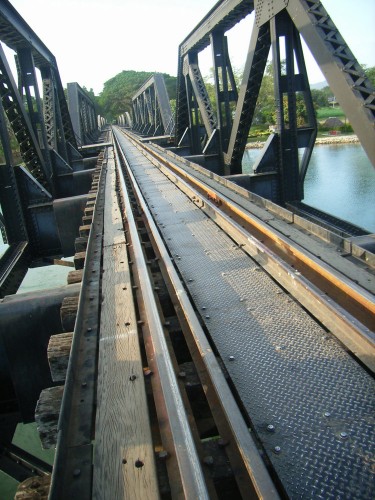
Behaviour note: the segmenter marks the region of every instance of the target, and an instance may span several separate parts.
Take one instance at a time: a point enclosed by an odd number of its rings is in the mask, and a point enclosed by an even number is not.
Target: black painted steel
[[[58,436],[55,462],[53,472],[50,496],[51,500],[71,498],[91,499],[92,479],[92,467],[95,412],[95,400],[99,330],[101,262],[103,231],[105,178],[107,163],[105,159],[102,168],[99,186],[92,223],[86,253],[86,262],[84,270],[80,297],[64,391],[58,428]]]
[[[90,144],[95,143],[98,135],[98,128],[96,116],[95,104],[79,85],[75,82],[67,84],[68,103],[74,131],[77,143],[81,146],[85,144]]]
[[[70,296],[78,295],[80,288],[79,284],[48,290],[48,294],[44,291],[31,292],[7,297],[0,303],[0,342],[1,358],[5,359],[6,363],[2,365],[1,370],[6,366],[11,379],[12,386],[16,395],[18,407],[23,421],[28,422],[34,421],[35,406],[40,394],[41,390],[54,385],[51,379],[50,371],[46,355],[48,342],[51,335],[61,333],[62,329],[60,315],[60,310],[63,299]],[[0,402],[5,394],[2,389],[0,396]]]
[[[245,0],[223,0],[218,2],[179,46],[175,145],[180,148],[180,155],[217,155],[216,164],[206,164],[207,168],[228,175],[242,174],[242,157],[245,149],[266,64],[272,46],[275,104],[277,119],[276,130],[262,152],[252,177],[251,188],[257,194],[268,196],[275,202],[282,204],[303,200],[303,184],[317,133],[317,126],[303,54],[300,36],[302,35],[327,77],[331,87],[335,91],[371,160],[375,162],[375,137],[374,132],[375,94],[368,80],[320,2],[300,0],[269,0],[252,2]],[[242,81],[238,93],[231,68],[225,33],[255,10],[255,19]],[[200,74],[197,55],[210,44],[212,49],[215,84],[215,103],[210,102],[205,84]],[[303,108],[302,114],[297,111]]]
[[[315,0],[289,0],[287,10],[297,29],[301,34],[322,71],[336,97],[346,114],[370,160],[375,168],[375,89],[366,75],[324,7],[321,1]]]
[[[125,126],[131,126],[138,132],[147,136],[160,136],[173,134],[174,128],[174,120],[171,109],[168,95],[163,75],[156,72],[140,87],[132,99],[133,117],[132,121],[128,113],[121,114],[120,125]]]
[[[18,85],[14,79],[3,48],[0,46],[0,95],[1,99],[0,122],[1,137],[6,162],[0,171],[1,230],[5,241],[11,244],[12,248],[0,263],[3,278],[0,287],[0,295],[15,292],[20,280],[31,260],[35,262],[46,257],[65,255],[68,247],[73,254],[72,235],[78,232],[78,221],[82,208],[80,204],[71,204],[78,211],[67,222],[62,233],[57,225],[53,205],[53,201],[87,193],[91,182],[91,173],[83,162],[82,155],[77,149],[77,143],[55,58],[7,0],[0,0],[0,40],[16,53]],[[97,136],[97,123],[94,106],[89,98],[80,96],[72,113],[80,117],[84,127],[80,143],[92,142]],[[10,145],[10,129],[17,140],[24,165],[20,167],[15,166]],[[22,252],[22,259],[14,258],[21,243],[27,248],[27,252]],[[38,88],[37,68],[41,73],[43,84],[43,96]],[[63,236],[69,234],[68,242],[63,242]],[[14,271],[9,266],[9,261],[14,263]],[[71,84],[76,91],[79,85]]]
[[[31,477],[39,476],[43,476],[51,473],[52,469],[52,466],[48,464],[15,445],[10,443],[5,443],[3,444],[0,443],[0,470],[1,470],[18,481],[21,482]]]

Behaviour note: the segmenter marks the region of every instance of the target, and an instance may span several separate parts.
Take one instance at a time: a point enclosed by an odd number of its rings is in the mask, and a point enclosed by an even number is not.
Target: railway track
[[[330,255],[317,256],[318,242],[312,237],[311,249],[306,250],[303,236],[298,243],[284,233],[289,222],[280,222],[270,213],[253,206],[248,210],[249,201],[240,196],[241,189],[230,190],[225,181],[218,185],[213,175],[154,145],[146,144],[115,126],[113,154],[117,196],[123,218],[117,232],[123,227],[140,341],[140,356],[147,396],[159,489],[149,494],[153,498],[227,498],[328,497],[339,492],[346,497],[371,498],[373,493],[371,465],[373,458],[372,416],[374,407],[374,335],[372,331],[374,306],[374,279],[371,270],[351,262],[332,267]],[[144,461],[137,459],[135,467],[145,471]],[[57,455],[64,456],[62,436]],[[54,492],[58,491],[59,483],[55,476]],[[99,339],[99,370],[102,344]],[[354,272],[359,284],[350,279]],[[131,375],[131,383],[139,376]]]

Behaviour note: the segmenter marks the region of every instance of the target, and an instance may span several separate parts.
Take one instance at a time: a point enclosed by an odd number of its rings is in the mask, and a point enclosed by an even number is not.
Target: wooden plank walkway
[[[113,152],[109,153],[106,186],[105,225],[103,256],[102,302],[101,311],[96,425],[93,480],[93,498],[98,500],[123,499],[142,500],[159,498],[159,493],[154,458],[154,452],[150,428],[137,328],[137,323],[134,308],[126,248],[126,242],[115,188],[116,178]]]

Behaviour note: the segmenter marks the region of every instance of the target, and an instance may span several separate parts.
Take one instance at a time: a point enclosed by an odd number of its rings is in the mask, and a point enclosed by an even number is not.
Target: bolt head
[[[268,426],[267,424],[267,431],[272,432],[276,431],[275,430],[275,428],[273,424],[269,424]]]
[[[274,452],[277,454],[279,454],[281,451],[281,447],[279,446],[275,446],[274,448]]]

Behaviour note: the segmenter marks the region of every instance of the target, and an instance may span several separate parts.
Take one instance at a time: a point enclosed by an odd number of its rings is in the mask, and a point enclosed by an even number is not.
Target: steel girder
[[[96,112],[94,103],[76,82],[72,82],[67,84],[68,103],[74,131],[77,142],[80,145],[90,144],[94,143],[97,138],[97,133],[98,129]]]
[[[254,191],[263,194],[261,185],[268,182],[272,184],[272,200],[282,203],[303,199],[303,184],[316,136],[317,127],[302,50],[300,35],[304,38],[343,107],[371,160],[375,165],[374,106],[375,94],[363,72],[319,1],[293,0],[242,0],[224,0],[217,3],[194,30],[179,46],[175,145],[189,147],[190,154],[216,153],[222,174],[233,175],[242,173],[242,160],[269,53],[272,48],[277,125],[275,132],[268,140],[257,164],[251,180]],[[237,96],[227,48],[225,33],[255,9],[255,19],[241,85]],[[210,103],[198,66],[198,53],[210,44],[212,48],[215,83],[215,106]],[[297,123],[297,104],[303,106],[305,111],[305,124]],[[284,43],[285,55],[280,51]]]
[[[370,160],[375,168],[375,90],[371,83],[365,75],[363,70],[320,1],[316,0],[289,0],[287,10],[295,25],[307,44],[336,97],[346,114]]]
[[[130,126],[138,132],[147,136],[151,136],[172,135],[174,131],[174,121],[170,105],[169,98],[165,84],[163,74],[155,73],[140,87],[132,99],[133,115],[133,122],[131,126],[130,116],[125,113],[124,120],[124,125]]]
[[[7,0],[0,0],[0,40],[16,52],[16,64],[18,76],[18,85],[14,79],[3,49],[0,45],[0,132],[6,164],[0,166],[0,196],[1,214],[0,227],[4,241],[9,244],[9,248],[0,260],[0,296],[15,293],[31,261],[40,262],[46,257],[74,254],[74,236],[72,232],[78,229],[77,219],[72,217],[71,232],[60,216],[61,202],[67,198],[76,210],[81,210],[80,203],[75,203],[74,199],[87,192],[91,174],[89,170],[82,172],[76,172],[84,169],[83,159],[78,151],[73,129],[55,58],[10,4]],[[10,130],[18,143],[24,166],[15,166],[10,144]],[[37,69],[41,73],[43,84],[43,99],[40,94],[37,79]]]
[[[132,120],[129,112],[125,112],[118,117],[118,124],[123,127],[133,128],[133,120]],[[133,111],[134,113],[134,108]]]

